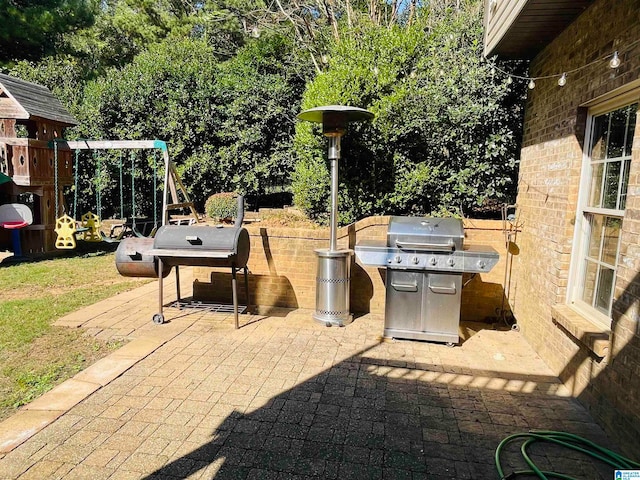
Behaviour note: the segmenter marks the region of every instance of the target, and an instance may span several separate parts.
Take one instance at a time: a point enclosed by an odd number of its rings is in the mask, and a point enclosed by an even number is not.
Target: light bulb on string
[[[565,86],[567,82],[567,77],[566,73],[563,73],[561,77],[558,80],[558,85],[561,87]]]
[[[615,69],[619,67],[621,63],[620,59],[618,55],[618,51],[615,51],[609,63],[609,67],[612,69]]]
[[[511,76],[508,76],[506,81],[507,85],[509,85],[513,83],[513,80]]]
[[[536,85],[534,81],[534,79],[531,79],[529,83],[528,82],[528,87],[531,91],[532,90],[534,89]]]

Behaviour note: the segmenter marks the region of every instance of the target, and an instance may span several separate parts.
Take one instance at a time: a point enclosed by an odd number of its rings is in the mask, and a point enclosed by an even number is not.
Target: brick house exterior
[[[602,0],[575,2],[537,2],[533,0],[487,0],[485,11],[485,52],[487,58],[531,58],[529,76],[538,78],[527,99],[519,178],[517,215],[522,228],[517,240],[519,254],[514,257],[509,302],[524,336],[605,429],[630,456],[637,457],[640,432],[640,111],[640,0]],[[614,131],[624,130],[622,161],[597,163],[598,126],[623,113],[627,121],[625,129],[608,122],[608,147],[615,144]],[[594,220],[597,216],[616,226],[616,234],[604,228],[599,251],[612,250],[611,267],[591,270],[588,258],[596,246]],[[593,195],[596,183],[607,190],[609,178],[618,180],[611,171],[623,164],[617,208],[595,202]],[[608,274],[612,282],[608,307],[605,293],[588,308],[584,308],[584,300],[596,296],[592,290],[606,283]],[[548,34],[546,24],[555,28],[562,13],[560,8],[580,8],[564,19],[563,29]],[[548,22],[539,18],[535,27],[527,16],[527,8],[548,15]],[[609,63],[617,50],[621,62],[613,69]],[[559,75],[567,71],[566,85],[558,86]],[[607,173],[597,176],[602,164]],[[596,281],[589,276],[599,271]]]

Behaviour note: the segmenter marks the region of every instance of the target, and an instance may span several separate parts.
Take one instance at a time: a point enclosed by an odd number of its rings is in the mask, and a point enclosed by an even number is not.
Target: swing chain
[[[80,150],[76,148],[75,152],[74,169],[74,189],[73,212],[73,219],[77,218],[77,211],[79,180],[79,156]]]
[[[122,150],[120,150],[119,153],[119,164],[120,186],[120,219],[124,219],[124,202],[123,179],[123,169]]]
[[[132,203],[132,227],[135,232],[136,226],[136,220],[135,203],[136,205],[135,198],[135,153],[132,149],[130,153],[131,165],[131,181]]]
[[[101,155],[96,154],[96,180],[95,184],[96,190],[96,207],[98,219],[101,219],[101,191],[102,181],[101,174],[102,176],[101,159]]]
[[[55,204],[55,216],[57,220],[59,213],[59,202],[58,195],[59,197],[58,188],[58,143],[54,140],[54,182]]]
[[[154,226],[156,229],[158,224],[157,217],[157,160],[157,152],[154,148],[153,153],[153,208],[154,222]]]

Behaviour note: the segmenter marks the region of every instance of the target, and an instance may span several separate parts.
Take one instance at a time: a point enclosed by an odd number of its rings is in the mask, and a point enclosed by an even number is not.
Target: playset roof
[[[77,125],[76,119],[66,110],[58,99],[53,96],[49,89],[43,86],[0,73],[0,119],[33,120],[47,120],[70,126]]]

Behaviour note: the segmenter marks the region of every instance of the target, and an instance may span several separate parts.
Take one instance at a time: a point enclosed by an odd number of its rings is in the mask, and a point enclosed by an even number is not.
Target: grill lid
[[[415,217],[407,217],[393,216],[390,221],[387,236],[387,246],[401,249],[422,250],[445,250],[449,251],[462,250],[464,237],[463,225],[461,219],[449,218]]]

